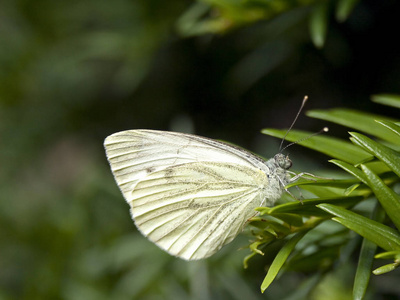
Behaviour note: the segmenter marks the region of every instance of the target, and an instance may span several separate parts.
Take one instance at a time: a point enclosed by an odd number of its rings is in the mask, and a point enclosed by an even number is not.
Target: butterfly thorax
[[[292,165],[292,163],[288,156],[278,153],[272,158],[265,162],[268,170],[266,173],[269,183],[266,187],[264,192],[266,197],[265,202],[265,206],[272,206],[281,196],[285,190],[285,186],[290,182],[291,176],[287,171]]]

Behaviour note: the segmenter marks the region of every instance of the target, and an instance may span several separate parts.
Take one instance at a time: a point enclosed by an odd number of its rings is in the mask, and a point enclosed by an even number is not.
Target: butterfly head
[[[286,170],[290,169],[292,166],[292,161],[288,158],[290,157],[283,155],[285,154],[279,153],[274,156],[274,159],[277,166]]]

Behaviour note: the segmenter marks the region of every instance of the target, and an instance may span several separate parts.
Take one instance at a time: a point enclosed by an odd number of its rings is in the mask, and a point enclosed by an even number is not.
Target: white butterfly
[[[284,186],[300,176],[291,177],[292,172],[288,171],[292,164],[289,158],[280,153],[266,161],[243,149],[210,139],[194,135],[172,132],[149,130],[129,130],[116,133],[107,137],[104,144],[114,177],[126,200],[130,204],[132,217],[137,227],[144,235],[161,248],[171,254],[187,260],[194,260],[209,257],[236,237],[250,218],[256,215],[255,208],[262,206],[272,206],[285,190]]]

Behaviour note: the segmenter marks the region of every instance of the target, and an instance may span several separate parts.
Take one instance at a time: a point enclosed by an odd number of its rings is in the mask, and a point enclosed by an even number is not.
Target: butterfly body
[[[105,141],[106,152],[116,181],[131,209],[131,215],[138,229],[148,238],[160,247],[171,254],[187,260],[203,259],[210,256],[235,238],[242,230],[249,218],[256,215],[255,208],[261,206],[272,206],[284,191],[284,186],[292,180],[287,170],[292,166],[289,158],[279,154],[266,161],[243,149],[210,139],[188,134],[150,130],[129,130],[110,135]]]

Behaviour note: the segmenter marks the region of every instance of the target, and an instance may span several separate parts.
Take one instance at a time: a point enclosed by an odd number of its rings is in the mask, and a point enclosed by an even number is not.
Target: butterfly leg
[[[302,194],[301,190],[297,185],[296,188],[298,190],[300,199],[299,200],[302,204],[302,199],[304,198]]]
[[[321,178],[323,178],[310,173],[304,172],[297,174],[291,172],[291,174],[292,174],[296,175],[294,176],[290,179],[290,182],[293,182],[299,179],[300,178],[304,178],[315,181],[317,180],[313,178]],[[311,177],[312,177],[312,178],[308,178]]]
[[[285,184],[279,176],[278,175],[278,179],[280,183],[283,187],[283,188],[285,191],[286,192],[293,198],[299,201],[302,201],[299,199],[288,190],[285,186]]]

